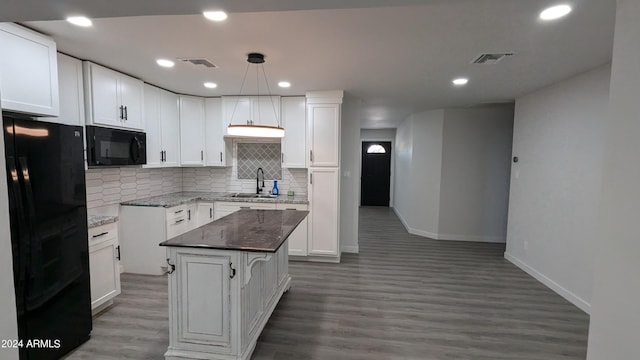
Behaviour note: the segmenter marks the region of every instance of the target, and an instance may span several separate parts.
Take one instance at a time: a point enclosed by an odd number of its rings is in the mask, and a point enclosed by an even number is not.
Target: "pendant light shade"
[[[276,138],[280,138],[284,137],[284,128],[276,126],[253,125],[247,124],[249,125],[229,125],[228,128],[227,134],[231,136],[246,137],[255,137]]]
[[[238,97],[229,121],[227,132],[227,136],[238,137],[284,138],[284,129],[281,125],[281,122],[276,111],[276,107],[273,101],[268,80],[264,68],[265,56],[260,53],[250,53],[247,57],[247,65],[240,90],[239,96],[241,96],[250,66],[256,67],[256,84],[258,97],[260,93],[259,69],[263,71],[262,72],[268,93],[277,123],[277,126],[259,125],[254,125],[254,119],[248,119],[246,124],[233,124],[233,118],[240,98]]]

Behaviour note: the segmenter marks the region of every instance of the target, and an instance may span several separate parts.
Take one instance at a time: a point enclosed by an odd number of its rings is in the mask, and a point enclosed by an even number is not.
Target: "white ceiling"
[[[361,0],[339,1],[295,0],[259,1],[239,0],[218,2],[230,13],[228,20],[222,23],[209,22],[199,13],[209,1],[168,0],[140,1],[123,0],[86,2],[78,0],[40,1],[34,0],[13,0],[17,3],[7,12],[4,4],[0,9],[1,19],[11,20],[64,18],[74,7],[93,17],[151,14],[196,13],[192,15],[117,17],[95,19],[93,28],[77,28],[64,21],[28,21],[23,24],[53,36],[61,51],[80,58],[94,61],[179,93],[206,96],[238,94],[246,63],[246,53],[257,51],[266,54],[265,70],[271,83],[288,79],[293,86],[285,91],[272,85],[272,92],[282,95],[304,94],[308,90],[344,89],[348,93],[363,100],[364,110],[361,125],[364,129],[394,127],[410,113],[434,108],[471,106],[480,104],[510,101],[524,94],[608,62],[611,58],[616,0],[572,0],[574,12],[566,18],[545,24],[538,20],[538,12],[555,1],[543,0],[421,0]],[[154,62],[158,58],[205,57],[217,64],[220,69],[210,70],[179,63],[172,69],[159,68]],[[469,64],[481,52],[508,52],[517,54],[493,66]],[[451,85],[452,78],[460,75],[469,76],[470,84],[459,89]],[[242,93],[256,93],[254,72]],[[204,89],[203,81],[214,81],[220,86],[216,89]],[[47,4],[35,11],[25,7],[34,3]]]

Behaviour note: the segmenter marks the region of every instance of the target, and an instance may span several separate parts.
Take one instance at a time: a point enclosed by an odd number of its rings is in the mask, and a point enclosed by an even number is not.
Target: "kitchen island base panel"
[[[251,357],[259,336],[284,293],[288,291],[291,285],[291,278],[288,272],[288,259],[286,241],[275,253],[262,253],[246,251],[172,247],[167,247],[167,257],[176,270],[169,277],[170,342],[165,355],[165,360],[247,360]]]

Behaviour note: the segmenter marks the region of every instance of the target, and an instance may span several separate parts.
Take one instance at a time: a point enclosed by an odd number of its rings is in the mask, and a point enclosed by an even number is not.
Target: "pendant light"
[[[264,55],[260,53],[249,53],[247,59],[247,65],[241,85],[239,97],[241,96],[250,66],[255,65],[256,70],[257,94],[260,95],[259,82],[259,70],[261,69],[268,90],[268,94],[278,126],[258,125],[254,125],[254,119],[247,119],[247,124],[233,124],[233,117],[237,108],[240,98],[237,99],[228,126],[227,134],[231,136],[246,137],[261,137],[282,138],[284,135],[284,129],[281,125],[281,120],[278,116],[271,92],[269,84],[264,67]]]

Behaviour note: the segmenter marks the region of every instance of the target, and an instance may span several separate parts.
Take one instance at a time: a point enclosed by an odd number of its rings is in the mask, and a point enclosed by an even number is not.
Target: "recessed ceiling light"
[[[457,86],[462,86],[467,84],[469,80],[468,78],[457,78],[453,80],[452,83]]]
[[[212,82],[205,82],[204,85],[207,89],[208,88],[212,89],[217,87],[217,84]]]
[[[539,16],[541,20],[545,20],[545,21],[558,19],[563,17],[569,14],[572,10],[571,6],[564,4],[558,5],[550,7],[542,11]]]
[[[167,59],[157,59],[156,61],[159,66],[169,68],[173,67],[176,64],[172,61]]]
[[[84,27],[88,27],[92,26],[92,22],[89,18],[82,16],[71,16],[73,17],[68,17],[66,20],[70,23],[74,25]]]
[[[223,21],[227,19],[228,15],[223,11],[206,11],[202,14],[208,19],[214,21]]]
[[[291,85],[291,83],[286,81],[280,81],[278,84],[279,87],[285,88],[289,88]]]

